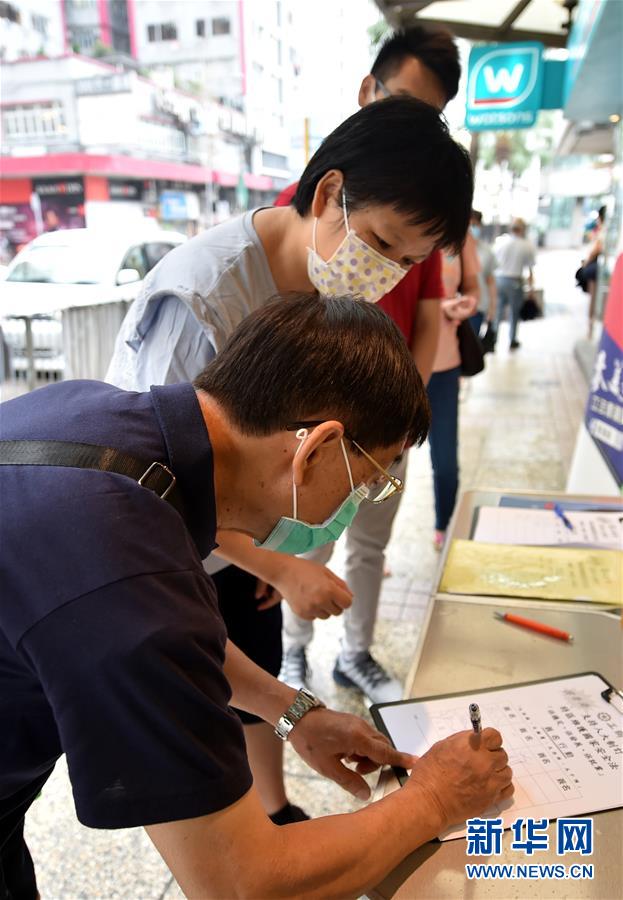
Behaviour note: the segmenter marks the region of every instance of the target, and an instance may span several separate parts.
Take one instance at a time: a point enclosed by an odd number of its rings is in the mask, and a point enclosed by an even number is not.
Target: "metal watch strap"
[[[298,721],[313,708],[324,708],[327,706],[306,688],[301,688],[298,692],[293,702],[280,718],[275,727],[274,732],[281,740],[286,741],[290,733]]]

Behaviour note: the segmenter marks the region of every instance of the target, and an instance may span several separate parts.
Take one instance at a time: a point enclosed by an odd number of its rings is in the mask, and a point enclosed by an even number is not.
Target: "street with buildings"
[[[171,262],[241,214],[263,254],[258,220],[270,215],[281,192],[297,180],[324,139],[359,108],[379,104],[392,93],[373,75],[371,100],[357,93],[385,39],[410,28],[450,30],[462,72],[457,92],[442,110],[451,136],[469,153],[475,174],[471,229],[460,253],[435,250],[417,269],[438,257],[439,297],[416,296],[418,311],[436,299],[467,303],[472,289],[510,307],[501,317],[476,304],[469,314],[483,371],[471,376],[458,335],[450,328],[456,363],[430,366],[429,402],[436,377],[452,374],[456,394],[443,394],[436,409],[456,403],[454,447],[458,455],[458,496],[508,494],[520,507],[554,509],[562,521],[575,504],[620,515],[623,486],[623,197],[623,0],[466,0],[462,3],[389,0],[0,0],[0,400],[23,401],[44,386],[82,379],[114,382],[109,367],[123,324],[164,270],[178,280],[157,293],[178,302],[197,330],[179,352],[185,363],[198,346],[210,359],[222,349],[201,316],[209,304]],[[454,538],[474,535],[457,533],[457,512],[439,526],[439,435],[408,451],[405,489],[386,549],[373,644],[358,655],[374,665],[377,683],[398,683],[400,697],[421,699],[419,669],[434,615],[444,617],[446,600],[483,609],[487,598],[468,588],[444,595],[438,583]],[[176,900],[185,895],[143,827],[87,828],[78,821],[68,766],[63,755],[25,816],[24,835],[36,866],[37,899]],[[596,670],[616,689],[623,689],[620,583],[609,603],[590,602],[590,576],[572,602],[553,602],[503,586],[488,601],[522,606],[548,622],[568,615],[577,638],[555,648],[540,634],[491,662],[494,648],[458,632],[428,663],[441,676],[434,695],[449,693],[443,680],[471,691]],[[607,900],[623,892],[623,873],[602,848],[623,835],[623,800],[615,798],[594,812],[596,877],[585,883],[523,883],[468,881],[456,841],[425,843],[363,900],[448,900],[455,896],[499,900],[537,896]],[[309,667],[294,689],[308,688],[331,708],[372,721],[370,707],[379,697],[335,673],[346,643],[342,616],[322,617],[302,651]],[[261,810],[278,824],[363,810],[367,806],[315,771],[286,742],[284,764],[270,760],[285,785],[286,807]],[[224,273],[235,288],[225,286],[216,317],[252,288],[220,247],[215,295]],[[35,894],[5,889],[5,798],[0,769],[0,900],[35,900]],[[328,566],[348,581],[349,550],[343,534]],[[168,331],[155,337],[157,361],[164,360],[174,328],[163,304],[158,311]],[[153,323],[149,312],[122,347],[136,349]],[[537,806],[526,807],[554,833],[557,812]],[[390,257],[379,238],[375,256],[394,268],[411,264]],[[370,182],[382,181],[384,159],[370,160]],[[264,282],[280,283],[267,250]],[[316,214],[309,211],[309,245],[316,251]],[[440,301],[438,319],[447,330],[454,317]],[[299,441],[308,427],[326,424],[313,421],[293,425]],[[420,77],[428,65],[406,52]],[[342,191],[338,214],[352,215]],[[273,589],[249,566],[268,597]],[[381,795],[376,770],[366,781]],[[594,813],[582,803],[570,816]],[[577,540],[578,554],[596,549]],[[296,487],[291,521],[298,522]],[[295,816],[275,821],[274,810]],[[5,627],[0,599],[0,639]],[[419,364],[413,332],[411,353]]]

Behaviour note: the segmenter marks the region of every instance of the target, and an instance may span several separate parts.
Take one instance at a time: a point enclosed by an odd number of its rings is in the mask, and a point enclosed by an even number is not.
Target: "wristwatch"
[[[293,702],[279,719],[275,727],[274,732],[281,740],[286,741],[290,733],[298,721],[313,708],[326,708],[326,704],[321,701],[313,694],[305,688],[301,688],[298,692]]]

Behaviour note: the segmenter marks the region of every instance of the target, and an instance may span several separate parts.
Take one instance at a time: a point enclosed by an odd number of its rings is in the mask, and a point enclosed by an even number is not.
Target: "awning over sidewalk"
[[[374,0],[386,20],[395,28],[408,27],[418,21],[444,25],[459,37],[493,43],[519,41],[540,41],[548,47],[565,47],[569,28],[570,10],[576,6],[576,0]]]

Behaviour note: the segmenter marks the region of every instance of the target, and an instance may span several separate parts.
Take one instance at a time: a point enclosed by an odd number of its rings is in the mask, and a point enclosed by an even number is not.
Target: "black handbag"
[[[468,320],[463,320],[459,325],[457,329],[457,335],[461,365],[461,374],[469,377],[478,374],[484,370],[485,366],[484,353],[482,343]]]
[[[520,308],[519,315],[520,320],[527,321],[542,317],[543,313],[539,306],[533,297],[528,296],[523,302]]]
[[[581,288],[583,292],[588,292],[588,284],[586,279],[583,264],[578,269],[575,274],[576,284]]]
[[[484,370],[485,364],[483,347],[479,337],[474,330],[468,319],[464,319],[458,326],[457,331],[457,336],[461,366],[461,375],[469,377],[478,374]],[[458,256],[461,269],[461,288],[463,280],[463,263],[462,254]]]
[[[486,329],[484,335],[480,338],[483,351],[484,354],[495,352],[495,348],[497,339],[497,332],[495,326],[492,322],[487,322]]]

